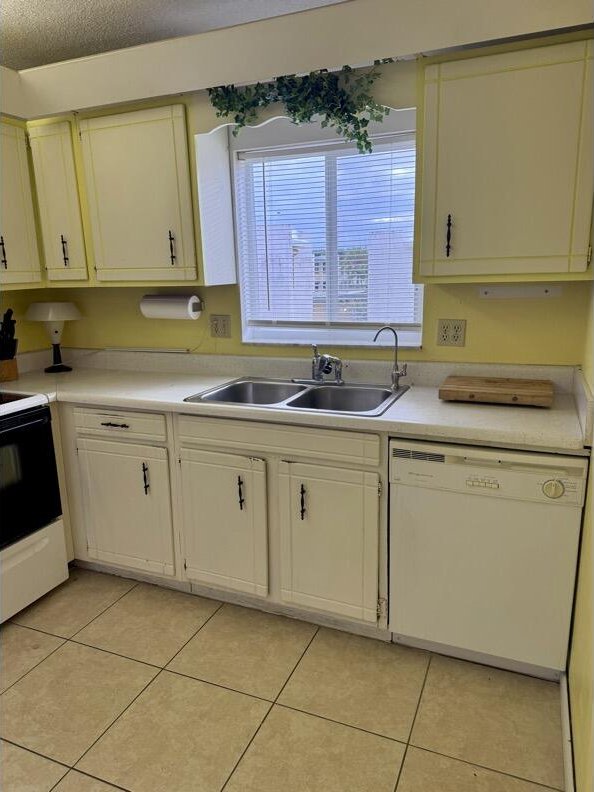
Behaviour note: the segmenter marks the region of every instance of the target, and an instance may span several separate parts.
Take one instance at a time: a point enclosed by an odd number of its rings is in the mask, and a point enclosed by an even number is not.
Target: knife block
[[[11,359],[0,360],[0,382],[6,382],[18,379],[18,370],[16,357]]]

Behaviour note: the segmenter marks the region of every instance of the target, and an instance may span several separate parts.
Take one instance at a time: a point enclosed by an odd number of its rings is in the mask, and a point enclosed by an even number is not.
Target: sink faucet
[[[398,363],[398,336],[396,331],[392,326],[384,325],[377,331],[373,340],[375,343],[381,333],[386,330],[392,332],[394,336],[394,362],[391,374],[391,383],[392,391],[397,391],[399,387],[399,381],[400,377],[406,376],[407,370],[407,363],[403,364],[402,368],[399,368]]]
[[[313,351],[312,366],[312,380],[317,383],[325,382],[324,375],[329,374],[334,370],[335,377],[334,384],[340,385],[343,384],[342,373],[343,363],[340,358],[326,354],[319,355],[317,344],[312,344]]]

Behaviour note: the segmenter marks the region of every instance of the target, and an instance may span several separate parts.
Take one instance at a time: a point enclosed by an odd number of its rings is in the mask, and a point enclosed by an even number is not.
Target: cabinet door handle
[[[62,254],[64,266],[69,266],[69,259],[67,247],[67,241],[61,233],[60,238],[61,242]]]
[[[170,229],[168,235],[169,242],[170,258],[171,266],[174,266],[176,262],[175,245],[175,238]]]
[[[3,237],[4,236],[0,236],[0,247],[1,255],[0,262],[4,269],[7,269],[7,262],[5,244]]]
[[[446,229],[446,245],[445,249],[446,253],[446,257],[450,257],[452,246],[451,247],[452,230],[451,232],[452,226],[452,215],[448,214],[447,218]]]
[[[301,484],[300,491],[300,519],[303,521],[305,518],[306,511],[305,502],[305,498],[306,492],[305,488],[303,484]]]
[[[119,423],[111,422],[107,421],[109,422],[101,422],[101,426],[126,429],[130,428],[128,424],[124,423]]]
[[[144,462],[142,464],[143,484],[145,496],[149,494],[150,485],[148,475],[149,469],[148,465]]]
[[[237,477],[238,495],[238,501],[240,510],[243,510],[245,501],[245,499],[243,496],[243,485],[244,483],[240,475]]]

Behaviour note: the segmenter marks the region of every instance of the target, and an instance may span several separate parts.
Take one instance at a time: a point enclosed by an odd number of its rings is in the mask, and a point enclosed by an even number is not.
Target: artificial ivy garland
[[[219,117],[232,117],[235,124],[232,134],[237,135],[241,128],[257,121],[259,109],[280,102],[293,123],[311,122],[314,116],[322,116],[321,127],[335,127],[337,133],[348,141],[355,142],[360,153],[372,152],[372,147],[367,128],[371,120],[381,122],[389,112],[388,108],[377,103],[372,96],[371,88],[382,72],[377,67],[393,59],[376,60],[371,70],[355,71],[349,66],[344,66],[340,71],[330,72],[324,69],[301,76],[292,75],[277,77],[274,81],[239,87],[228,85],[208,89],[210,100]]]

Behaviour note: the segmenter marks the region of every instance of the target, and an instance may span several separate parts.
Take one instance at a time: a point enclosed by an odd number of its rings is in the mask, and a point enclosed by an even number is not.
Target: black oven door
[[[0,418],[0,549],[7,546],[51,523],[61,515],[61,504],[51,428],[51,415],[48,407],[38,407]]]

